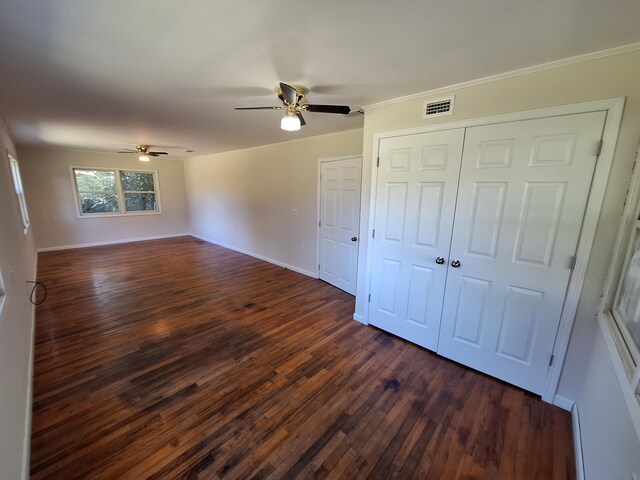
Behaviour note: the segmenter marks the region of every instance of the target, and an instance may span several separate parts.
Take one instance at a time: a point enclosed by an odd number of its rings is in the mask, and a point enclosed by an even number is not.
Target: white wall
[[[185,172],[190,209],[191,233],[217,243],[289,266],[312,275],[316,273],[318,158],[362,154],[362,129],[341,133],[194,158],[185,161]],[[292,215],[295,208],[298,215]]]
[[[369,227],[368,223],[373,141],[374,133],[561,105],[626,96],[627,100],[616,151],[575,323],[559,387],[558,394],[576,402],[581,416],[587,480],[630,480],[632,471],[640,474],[640,441],[632,428],[629,415],[607,349],[603,348],[604,338],[597,324],[595,315],[612,251],[640,132],[640,51],[636,50],[623,54],[603,57],[550,69],[541,70],[488,83],[458,89],[446,94],[456,94],[454,115],[426,120],[421,117],[423,102],[430,97],[414,98],[380,107],[366,110],[364,129],[363,194],[358,286],[356,314],[363,315],[366,296],[364,266]]]
[[[135,156],[72,150],[20,147],[18,151],[34,229],[36,248],[42,249],[144,238],[182,234],[188,233],[188,214],[185,189],[183,161],[160,158],[152,158],[151,162],[143,164]],[[106,217],[78,217],[70,166],[129,168],[138,168],[158,171],[162,214]]]
[[[32,340],[34,320],[34,308],[29,301],[30,286],[25,281],[35,280],[36,255],[33,236],[31,231],[24,235],[6,152],[10,153],[20,161],[15,148],[2,123],[0,123],[0,272],[2,276],[6,293],[4,305],[0,314],[0,479],[11,479],[28,478],[29,442],[30,438],[32,355]]]

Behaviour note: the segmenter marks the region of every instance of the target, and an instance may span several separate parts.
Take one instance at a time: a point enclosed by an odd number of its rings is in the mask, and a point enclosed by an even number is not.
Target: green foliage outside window
[[[75,172],[78,189],[79,192],[116,192],[115,171],[99,170],[82,170],[76,169]]]
[[[157,209],[156,198],[154,191],[153,173],[123,171],[121,174],[121,182],[124,193],[125,206],[127,211],[152,211]]]
[[[118,170],[102,170],[74,169],[78,196],[82,214],[121,213],[120,198],[124,201],[124,212],[149,211],[158,211],[154,180],[154,174],[150,172],[142,172]]]
[[[83,214],[120,212],[116,186],[116,172],[103,170],[82,170],[76,169],[75,174],[77,187],[80,199],[81,210]]]
[[[149,193],[135,194],[129,193],[125,193],[124,195],[126,210],[129,211],[152,211],[157,209],[155,197],[155,194]]]
[[[80,193],[80,198],[82,213],[84,214],[99,213],[106,213],[119,212],[118,197],[114,194],[83,193]]]
[[[151,173],[140,172],[122,171],[121,176],[122,188],[125,192],[129,191],[152,192],[154,191],[154,187],[153,174]]]

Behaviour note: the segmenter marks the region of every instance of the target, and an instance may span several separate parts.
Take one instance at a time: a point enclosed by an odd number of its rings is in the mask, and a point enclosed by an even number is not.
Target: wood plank
[[[37,310],[34,379],[31,474],[32,479],[125,479],[408,478],[575,479],[570,415],[521,390],[468,369],[379,330],[352,321],[353,297],[323,282],[190,237],[170,239],[40,254],[38,279],[47,283],[50,297]]]

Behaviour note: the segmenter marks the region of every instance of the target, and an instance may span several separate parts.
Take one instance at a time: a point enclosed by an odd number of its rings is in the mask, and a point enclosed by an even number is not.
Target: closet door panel
[[[435,350],[437,345],[445,283],[464,133],[462,129],[382,139],[379,146],[380,161],[377,176],[373,250],[369,323],[430,349]],[[442,263],[435,262],[441,256]]]
[[[577,245],[605,118],[605,112],[588,113],[467,128],[466,132],[455,219],[451,244],[450,260],[460,262],[449,266],[438,351],[443,355],[536,393],[542,392],[571,272],[572,259]],[[483,300],[471,289],[470,284],[483,286]]]

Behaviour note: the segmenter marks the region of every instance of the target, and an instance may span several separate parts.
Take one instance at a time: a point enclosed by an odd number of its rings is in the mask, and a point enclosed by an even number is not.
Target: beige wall
[[[314,137],[301,140],[189,159],[184,161],[191,220],[191,233],[221,244],[287,265],[310,274],[316,273],[316,258],[318,158],[362,154],[362,129],[333,135]],[[297,209],[297,215],[293,215],[293,209]]]
[[[366,110],[364,130],[363,194],[361,230],[362,246],[359,262],[357,313],[362,314],[366,296],[364,266],[368,226],[370,186],[372,167],[373,134],[382,132],[527,110],[625,96],[627,100],[615,156],[569,348],[560,383],[558,394],[577,402],[581,416],[587,479],[614,479],[629,480],[632,471],[640,474],[640,442],[630,424],[629,417],[603,337],[596,320],[595,313],[611,256],[635,152],[640,136],[640,51],[636,51],[573,64],[456,90],[454,115],[426,120],[421,117],[422,104],[428,97],[414,99]]]
[[[148,164],[141,164],[135,156],[71,150],[19,147],[19,154],[32,220],[37,248],[42,249],[107,242],[114,242],[142,238],[188,233],[188,222],[183,161],[155,158]],[[78,218],[70,166],[129,168],[140,168],[158,171],[162,213],[158,215],[142,215],[83,218]]]
[[[24,236],[6,152],[9,152],[20,161],[13,143],[0,122],[0,271],[4,283],[6,296],[0,315],[0,479],[28,478],[31,399],[32,342],[34,315],[34,308],[29,301],[30,286],[25,282],[35,280],[36,255],[33,236],[31,230]]]

